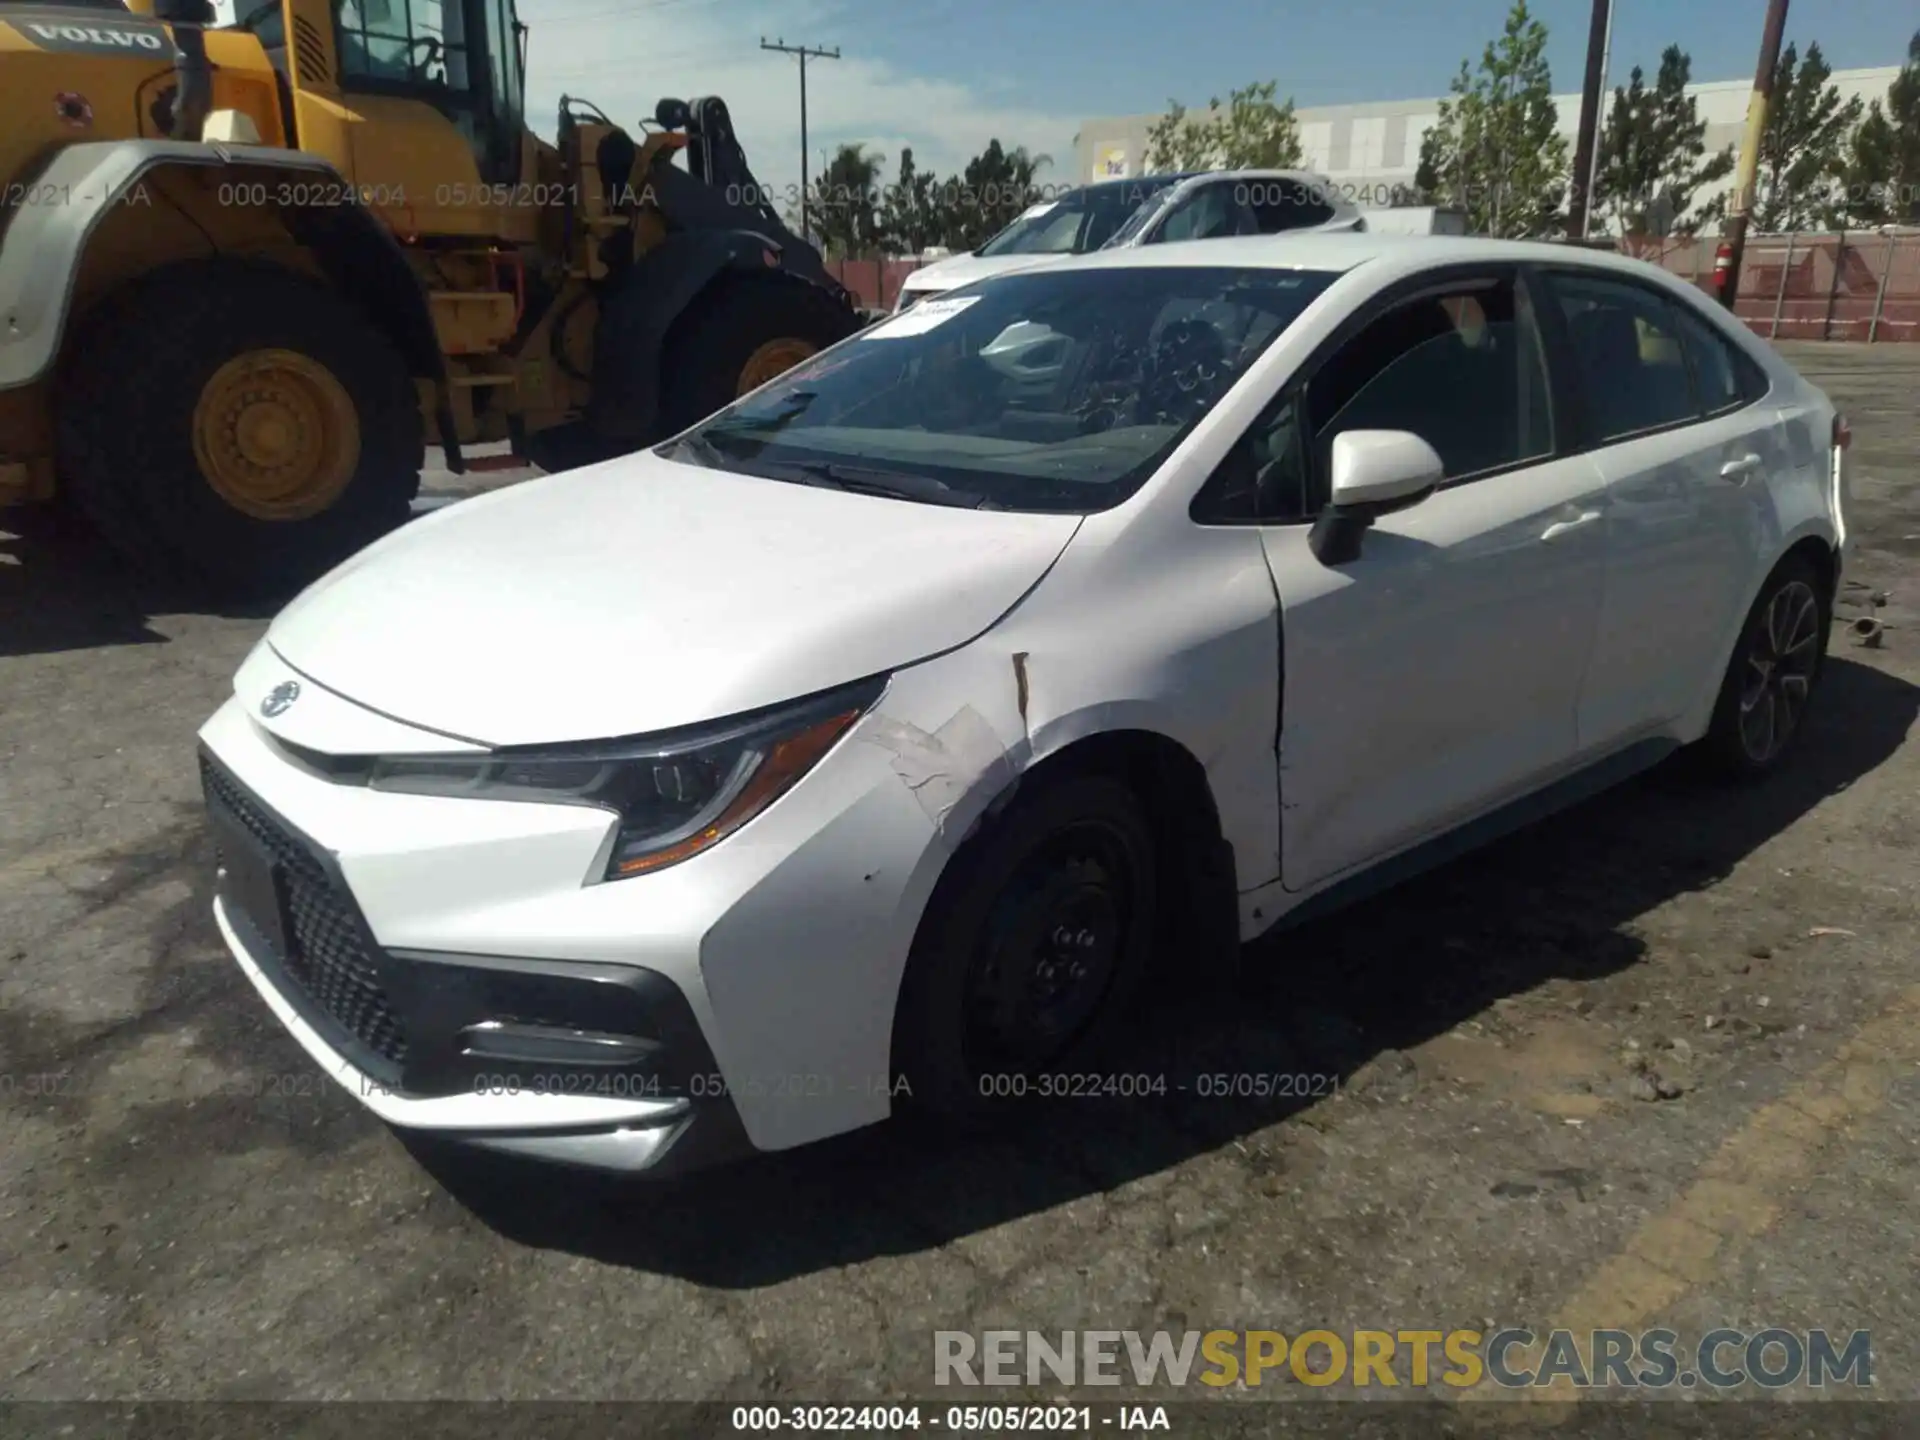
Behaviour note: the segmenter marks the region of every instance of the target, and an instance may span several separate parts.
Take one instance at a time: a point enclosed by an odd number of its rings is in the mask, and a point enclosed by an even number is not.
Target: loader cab
[[[520,27],[512,0],[332,0],[333,18],[342,93],[425,102],[450,120],[472,147],[482,180],[494,185],[518,180],[524,119],[524,78]]]
[[[289,134],[297,134],[291,88],[294,73],[288,46],[288,11],[292,12],[304,46],[323,15],[329,15],[341,94],[426,103],[453,124],[471,149],[482,180],[495,185],[517,180],[524,127],[524,26],[518,20],[513,0],[259,0],[252,5],[240,0],[235,28],[255,35],[280,78]],[[304,50],[303,74],[325,73],[317,46]]]

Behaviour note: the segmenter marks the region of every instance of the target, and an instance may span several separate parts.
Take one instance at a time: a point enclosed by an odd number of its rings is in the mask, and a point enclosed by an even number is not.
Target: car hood
[[[520,484],[448,506],[375,543],[305,590],[269,627],[268,644],[288,665],[320,685],[395,719],[485,745],[539,744],[647,733],[729,716],[875,674],[963,644],[992,626],[1046,573],[1080,524],[1080,516],[979,511],[848,493],[700,468],[644,454]]]
[[[1014,254],[988,257],[973,255],[954,256],[933,263],[911,273],[903,282],[902,289],[909,292],[945,291],[979,280],[1045,264],[1069,257],[1049,254]]]

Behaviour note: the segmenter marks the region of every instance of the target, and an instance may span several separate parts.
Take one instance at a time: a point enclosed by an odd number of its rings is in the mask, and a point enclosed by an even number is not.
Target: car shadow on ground
[[[206,599],[139,574],[57,506],[9,512],[0,528],[0,658],[136,644],[167,643],[148,621],[155,615],[196,613],[265,620],[272,606],[244,604],[209,605]]]
[[[1240,974],[1213,988],[1185,984],[1173,959],[1167,989],[1185,991],[1185,1004],[1160,996],[1124,1071],[1168,1076],[1167,1096],[1025,1103],[992,1135],[943,1134],[891,1123],[781,1155],[767,1156],[669,1183],[635,1184],[420,1146],[414,1153],[452,1195],[497,1232],[519,1242],[729,1288],[753,1287],[886,1254],[910,1254],[1099,1192],[1249,1138],[1316,1103],[1324,1083],[1295,1085],[1306,1092],[1240,1100],[1200,1095],[1197,1076],[1394,1076],[1398,1053],[1483,1014],[1497,1001],[1555,980],[1597,980],[1639,963],[1646,953],[1633,924],[1672,897],[1711,885],[1821,802],[1866,776],[1900,747],[1920,708],[1920,687],[1836,655],[1793,762],[1762,785],[1728,787],[1697,780],[1681,756],[1627,784],[1393,890],[1390,900],[1362,905],[1244,949]],[[1248,1184],[1281,1163],[1261,1144],[1246,1144]]]

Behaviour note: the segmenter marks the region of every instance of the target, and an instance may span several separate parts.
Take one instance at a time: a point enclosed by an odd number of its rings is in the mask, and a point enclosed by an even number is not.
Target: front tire
[[[978,1120],[1007,1098],[1045,1093],[1043,1077],[1067,1075],[1097,1059],[1114,1038],[1151,959],[1157,906],[1154,837],[1140,803],[1126,786],[1105,776],[1079,776],[1043,784],[1021,796],[954,858],[922,920],[903,982],[893,1035],[894,1070],[909,1108],[952,1119]]]
[[[1700,758],[1724,778],[1757,778],[1780,767],[1800,735],[1806,709],[1823,669],[1831,623],[1831,598],[1814,565],[1800,555],[1789,555],[1767,579],[1744,624],[1718,696],[1709,729],[1700,746]]]
[[[605,461],[626,452],[620,444],[595,434],[586,421],[576,421],[529,434],[522,444],[523,457],[548,474],[560,473]]]
[[[59,469],[79,508],[106,541],[142,567],[226,597],[264,598],[295,591],[407,519],[424,459],[424,429],[414,382],[394,344],[346,298],[314,280],[274,266],[215,260],[167,266],[136,281],[90,317],[63,369],[56,402]]]
[[[664,435],[676,435],[862,327],[858,316],[822,288],[787,274],[725,279],[694,303],[671,327],[661,368],[664,379],[660,413]]]

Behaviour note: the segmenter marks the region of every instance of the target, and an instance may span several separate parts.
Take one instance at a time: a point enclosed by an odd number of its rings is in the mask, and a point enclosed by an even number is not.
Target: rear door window
[[[1322,225],[1332,220],[1337,212],[1325,196],[1302,182],[1288,179],[1253,179],[1245,182],[1239,187],[1252,214],[1258,231],[1269,234]]]
[[[1734,410],[1762,396],[1768,387],[1765,376],[1747,355],[1741,353],[1732,341],[1717,332],[1709,322],[1689,312],[1685,305],[1675,304],[1675,311],[1703,412],[1710,417]]]
[[[1694,420],[1703,413],[1681,337],[1682,319],[1675,305],[1648,288],[1626,281],[1575,272],[1553,272],[1545,277],[1565,319],[1569,342],[1577,363],[1594,442],[1604,444]]]

